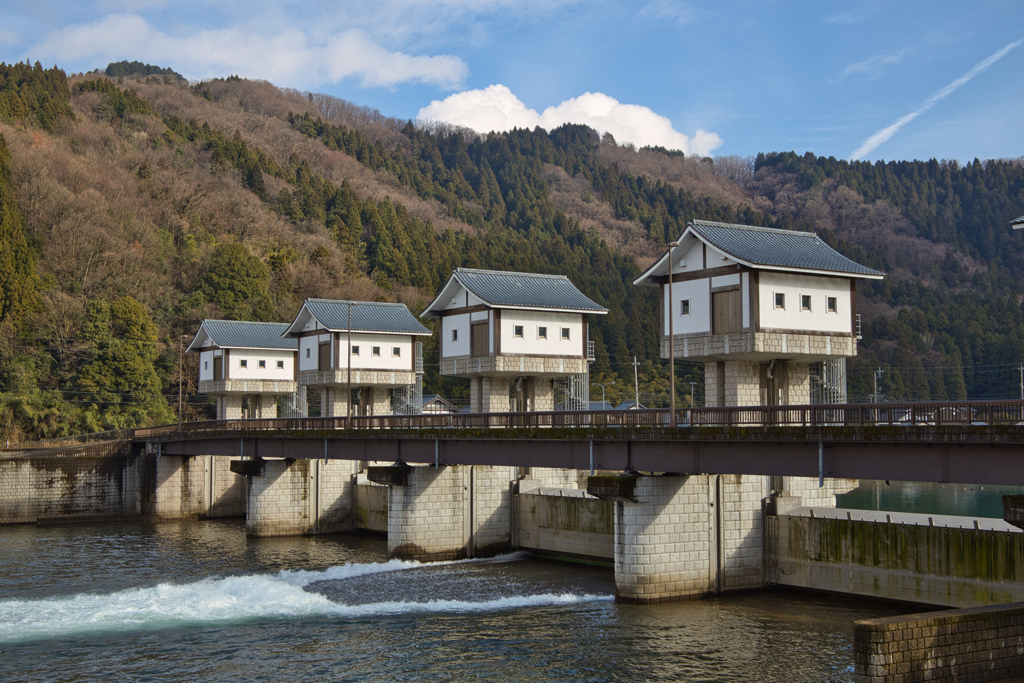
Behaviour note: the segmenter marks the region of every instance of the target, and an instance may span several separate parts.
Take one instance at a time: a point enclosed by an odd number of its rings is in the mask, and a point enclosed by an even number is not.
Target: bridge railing
[[[676,427],[788,427],[963,425],[1024,425],[1024,401],[950,402],[775,406],[752,406],[721,408],[707,407],[677,408],[674,423]],[[626,410],[435,414],[236,420],[206,421],[135,430],[135,438],[142,439],[184,432],[194,435],[227,431],[252,431],[367,430],[559,428],[662,427],[674,424],[667,409]]]

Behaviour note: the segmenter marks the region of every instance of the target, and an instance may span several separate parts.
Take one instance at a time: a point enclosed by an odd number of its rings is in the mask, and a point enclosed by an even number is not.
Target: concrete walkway
[[[914,525],[1004,531],[1024,534],[1024,531],[1000,519],[944,515],[934,515],[913,513],[834,508],[810,507],[804,506],[791,509],[785,514],[792,516],[812,517],[832,519],[848,519],[854,521],[866,521]]]

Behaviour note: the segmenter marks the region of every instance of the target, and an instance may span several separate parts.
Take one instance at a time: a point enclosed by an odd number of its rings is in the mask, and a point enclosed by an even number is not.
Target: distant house
[[[1011,221],[1011,225],[1013,229],[1020,229],[1024,228],[1024,215]]]
[[[617,410],[647,410],[647,407],[639,403],[634,400],[630,400],[622,403],[615,408]]]
[[[588,332],[588,316],[607,314],[607,309],[588,298],[564,276],[458,268],[420,317],[440,318],[440,374],[470,379],[471,412],[546,411],[554,409],[554,382],[562,380],[587,389],[586,377],[592,354]]]
[[[456,406],[439,395],[436,394],[422,395],[421,408],[421,414],[455,414],[461,412],[460,408]]]
[[[417,385],[417,374],[422,372],[421,346],[416,340],[432,333],[417,321],[404,304],[317,299],[306,299],[293,322],[285,326],[284,335],[297,343],[297,382],[309,392],[316,392],[322,416],[347,416],[351,402],[351,415],[384,415],[392,413],[392,390],[406,391]]]
[[[217,320],[204,320],[187,350],[199,354],[199,379],[198,392],[216,397],[218,419],[263,418],[278,418],[278,396],[292,394],[296,391],[295,371],[296,341],[281,336],[288,324]]]
[[[704,361],[706,406],[766,405],[808,403],[810,398],[810,363],[855,356],[857,336],[856,287],[857,279],[882,279],[884,274],[845,258],[812,233],[696,220],[689,223],[673,249],[662,257],[634,281],[634,285],[659,287],[661,306],[661,356],[666,359],[671,352],[678,359]]]

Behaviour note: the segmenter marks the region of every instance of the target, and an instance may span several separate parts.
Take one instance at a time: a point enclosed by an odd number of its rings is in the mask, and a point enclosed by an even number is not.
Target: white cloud
[[[899,118],[896,122],[868,137],[861,144],[851,155],[852,160],[861,159],[892,138],[899,130],[930,109],[943,99],[948,96],[1001,59],[1007,54],[1024,43],[1024,39],[1020,39],[1007,45],[975,66],[966,74],[947,85],[929,97],[923,105],[916,110]]]
[[[11,46],[16,45],[19,41],[19,35],[13,31],[2,29],[0,29],[0,46]]]
[[[674,0],[654,0],[643,7],[638,14],[642,18],[650,18],[658,20],[666,20],[681,26],[685,26],[696,19],[696,12],[691,4]]]
[[[871,80],[879,78],[884,67],[888,65],[897,63],[913,51],[909,47],[895,53],[883,55],[876,55],[860,62],[849,65],[842,71],[837,80],[841,81],[850,76],[863,76]]]
[[[301,88],[356,77],[366,86],[393,87],[401,83],[422,83],[452,90],[463,83],[468,70],[462,60],[452,56],[420,56],[391,51],[376,43],[360,30],[350,30],[330,35],[314,45],[308,35],[299,29],[283,29],[273,34],[260,35],[238,28],[194,31],[183,35],[172,35],[154,28],[143,18],[134,14],[109,15],[98,23],[69,27],[50,33],[44,41],[30,50],[33,55],[63,63],[79,60],[92,60],[97,64],[129,58],[150,63],[166,64],[190,78],[203,78],[231,74],[269,80],[278,85]]]
[[[547,108],[540,114],[528,108],[506,86],[498,84],[482,90],[465,91],[434,102],[418,111],[418,120],[445,122],[483,132],[506,131],[514,127],[531,129],[538,126],[549,131],[566,123],[586,124],[601,132],[610,132],[619,143],[629,142],[637,146],[660,146],[706,157],[724,143],[716,133],[700,130],[692,137],[674,130],[670,120],[643,106],[622,103],[603,93],[588,93]]]

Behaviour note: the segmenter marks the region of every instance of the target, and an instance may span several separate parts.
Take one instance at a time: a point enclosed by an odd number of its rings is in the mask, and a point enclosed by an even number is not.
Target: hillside
[[[593,381],[604,383],[612,400],[632,398],[633,356],[638,358],[642,402],[665,403],[668,381],[657,353],[655,298],[629,283],[693,217],[817,231],[848,255],[891,274],[884,283],[861,287],[866,330],[860,358],[851,363],[851,399],[866,400],[875,368],[883,368],[883,392],[891,399],[1014,396],[1016,364],[1024,360],[1022,239],[1006,225],[1024,208],[1024,170],[1019,162],[860,164],[789,154],[760,155],[757,160],[688,158],[661,150],[633,150],[582,126],[482,136],[441,127],[422,129],[332,97],[295,92],[233,77],[189,86],[166,72],[112,79],[97,73],[68,79],[59,69],[0,64],[0,301],[1,315],[0,426],[11,439],[167,421],[177,400],[180,340],[208,317],[288,321],[306,296],[401,301],[418,313],[456,266],[563,273],[612,311],[591,328],[598,355]],[[436,346],[426,345],[426,391],[463,399],[465,385],[436,376]],[[186,420],[208,409],[194,393],[194,367],[185,359]],[[677,387],[701,380],[700,367],[679,363]]]

